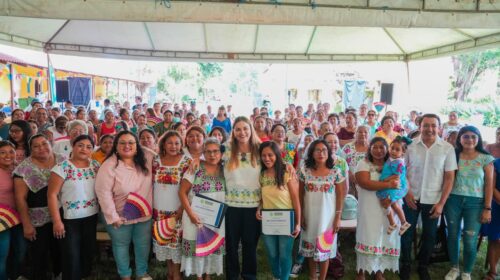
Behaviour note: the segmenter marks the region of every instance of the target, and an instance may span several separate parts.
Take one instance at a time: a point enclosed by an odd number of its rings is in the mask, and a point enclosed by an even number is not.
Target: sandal
[[[407,222],[406,222],[402,225],[401,226],[399,231],[399,235],[402,236],[411,226],[411,224]]]
[[[397,230],[397,224],[392,224],[394,225],[389,225],[387,230],[387,234],[390,235],[396,228]]]
[[[496,280],[497,275],[498,274],[490,271],[484,276],[483,280]]]

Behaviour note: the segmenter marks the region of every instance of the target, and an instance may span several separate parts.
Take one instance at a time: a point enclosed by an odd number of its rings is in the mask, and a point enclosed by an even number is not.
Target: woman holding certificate
[[[194,173],[186,172],[181,183],[179,194],[180,200],[184,209],[182,223],[183,227],[181,269],[187,277],[194,274],[201,280],[204,274],[206,280],[210,279],[208,275],[213,274],[221,275],[223,272],[223,257],[224,249],[223,240],[225,233],[224,223],[218,228],[203,223],[200,217],[192,206],[193,197],[197,195],[201,195],[207,198],[223,203],[225,200],[225,182],[221,162],[222,154],[220,142],[215,138],[207,138],[203,146],[203,152],[204,160],[201,161],[198,169]],[[210,242],[207,244],[203,244],[203,232],[208,236],[212,236],[211,240],[219,240],[222,242]]]
[[[300,254],[309,259],[309,267],[310,279],[318,279],[316,273],[316,263],[319,262],[320,268],[320,272],[319,279],[324,280],[326,277],[330,258],[334,258],[337,252],[336,235],[340,227],[341,214],[343,206],[346,180],[339,168],[335,168],[330,147],[325,140],[315,140],[310,144],[304,166],[298,172],[300,183],[299,188],[301,204],[303,210],[302,223],[303,232],[301,237]]]
[[[263,142],[259,150],[260,154],[262,169],[260,177],[261,190],[262,194],[262,206],[259,207],[256,214],[258,220],[263,220],[261,209],[266,213],[264,214],[278,212],[288,214],[289,219],[284,219],[289,226],[288,234],[270,234],[266,233],[266,220],[263,221],[263,238],[274,279],[288,280],[292,266],[292,252],[294,239],[300,232],[301,211],[299,197],[298,184],[297,180],[286,171],[286,166],[281,159],[281,152],[279,146],[274,142]],[[278,222],[271,221],[270,224],[278,225],[282,228],[287,228]],[[290,210],[288,211],[278,211],[280,210]]]
[[[261,193],[259,181],[260,173],[259,150],[260,142],[248,118],[244,117],[237,117],[235,120],[232,133],[229,142],[229,148],[224,155],[224,173],[226,181],[226,195],[225,199],[228,206],[225,218],[226,226],[226,247],[227,251],[226,260],[226,279],[231,280],[235,280],[243,278],[245,280],[256,280],[257,260],[256,251],[261,229],[260,221],[256,220],[255,215],[256,211],[261,199]],[[241,241],[242,247],[242,260],[243,266],[240,272],[238,248]]]

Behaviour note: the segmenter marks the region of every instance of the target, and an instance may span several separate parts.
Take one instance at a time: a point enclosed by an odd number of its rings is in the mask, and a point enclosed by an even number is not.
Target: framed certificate
[[[192,200],[191,207],[192,209],[204,224],[218,228],[220,228],[222,222],[227,208],[227,205],[223,203],[207,197],[202,195],[195,195]]]
[[[291,235],[294,230],[295,226],[295,214],[293,209],[262,209],[262,233],[268,235]]]

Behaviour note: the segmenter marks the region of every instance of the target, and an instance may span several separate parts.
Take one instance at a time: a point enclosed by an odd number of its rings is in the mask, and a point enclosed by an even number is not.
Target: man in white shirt
[[[417,258],[419,279],[424,280],[430,280],[428,269],[429,261],[434,248],[439,217],[441,216],[444,206],[453,186],[457,162],[453,146],[441,139],[438,135],[440,120],[436,114],[424,114],[421,119],[420,126],[421,136],[408,146],[405,156],[405,161],[407,165],[407,174],[409,191],[404,200],[404,212],[407,220],[412,226],[401,238],[401,256],[400,279],[405,280],[409,279],[411,268],[411,254],[413,238],[418,218],[421,214],[422,222],[422,244]]]

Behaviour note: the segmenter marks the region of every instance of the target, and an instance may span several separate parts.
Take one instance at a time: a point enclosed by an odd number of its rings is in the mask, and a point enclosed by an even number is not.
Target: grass
[[[341,279],[355,279],[356,257],[354,250],[355,234],[345,234],[340,236],[340,246],[339,250],[344,258],[345,272],[345,276]],[[119,279],[116,272],[115,263],[110,259],[100,260],[95,262],[94,273],[90,279]],[[257,253],[258,263],[258,272],[257,279],[268,280],[273,280],[268,263],[264,247],[261,241],[258,247]],[[476,263],[472,275],[472,279],[482,279],[485,273],[484,266],[486,255],[487,242],[485,240],[482,244],[477,256]],[[166,279],[166,264],[163,262],[159,262],[153,259],[150,262],[150,275],[155,279]],[[430,270],[432,279],[443,279],[450,267],[448,263],[440,263],[431,265]],[[385,275],[387,280],[395,280],[400,278],[394,273],[388,271]],[[296,279],[303,280],[308,279],[307,271],[305,271]],[[411,279],[418,279],[416,272],[416,267],[413,267],[413,272]],[[217,277],[214,276],[210,279],[218,280],[226,279],[222,276]],[[189,279],[196,279],[196,277],[190,277]]]

